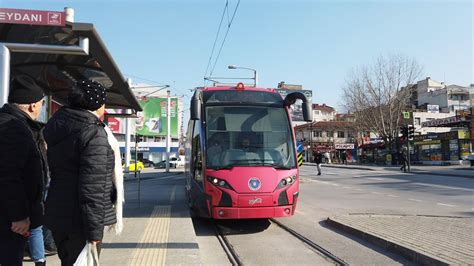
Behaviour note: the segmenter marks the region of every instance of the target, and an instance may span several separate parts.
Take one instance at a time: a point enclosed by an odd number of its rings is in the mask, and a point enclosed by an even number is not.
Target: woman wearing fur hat
[[[105,226],[112,225],[117,222],[117,206],[121,207],[122,200],[117,200],[117,191],[123,199],[123,184],[114,178],[121,174],[120,153],[114,152],[111,144],[112,134],[100,119],[104,114],[105,110],[106,88],[96,81],[83,80],[76,83],[68,97],[69,105],[62,108],[56,112],[47,124],[44,130],[44,136],[48,146],[48,158],[51,174],[51,181],[46,202],[46,211],[45,224],[52,230],[62,265],[73,265],[82,250],[87,242],[97,246],[99,252]],[[119,161],[117,167],[117,156]]]

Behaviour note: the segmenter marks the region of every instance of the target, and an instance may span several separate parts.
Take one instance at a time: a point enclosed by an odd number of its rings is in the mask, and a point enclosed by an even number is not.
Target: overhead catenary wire
[[[227,9],[228,9],[228,0],[226,2],[226,4],[222,13],[221,18],[218,29],[216,35],[211,52],[205,72],[204,76],[205,78],[209,69],[209,67],[211,63],[212,57],[214,53],[214,51],[219,35],[223,20],[225,14]]]
[[[206,76],[208,72],[210,64],[212,60],[212,57],[214,53],[215,45],[217,41],[219,34],[222,22],[223,19],[226,12],[228,17],[227,22],[227,29],[223,39],[220,46],[219,51],[214,61],[214,63],[209,73],[209,76],[213,76],[212,75],[216,66],[221,53],[227,37],[230,29],[232,25],[238,8],[240,3],[240,0],[238,0],[238,1],[229,22],[229,13],[228,0],[226,2],[226,3],[221,19],[219,26],[218,34],[216,36],[211,54],[209,58],[208,64],[204,77],[206,83]]]
[[[227,30],[223,40],[220,47],[219,51],[216,58],[212,69],[209,76],[212,76],[214,70],[216,66],[220,55],[225,42],[232,24],[236,14],[238,8],[240,3],[240,0],[238,0],[237,4],[235,8],[231,19],[229,23],[228,24]]]

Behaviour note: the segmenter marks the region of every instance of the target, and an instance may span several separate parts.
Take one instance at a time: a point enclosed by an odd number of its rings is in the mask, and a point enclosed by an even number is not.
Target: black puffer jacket
[[[43,180],[45,168],[43,168],[42,157],[34,138],[40,133],[41,125],[33,120],[26,114],[13,105],[5,104],[0,110],[0,235],[11,234],[11,222],[30,218],[30,228],[35,228],[42,224],[42,220],[43,208],[42,204],[43,190]]]
[[[48,146],[48,160],[51,173],[51,181],[46,202],[46,217],[45,223],[53,232],[72,233],[81,233],[89,240],[102,240],[104,225],[114,224],[116,220],[115,211],[113,206],[115,191],[112,181],[114,165],[114,158],[113,151],[109,145],[103,123],[93,114],[86,110],[63,107],[53,115],[44,130],[44,136]]]

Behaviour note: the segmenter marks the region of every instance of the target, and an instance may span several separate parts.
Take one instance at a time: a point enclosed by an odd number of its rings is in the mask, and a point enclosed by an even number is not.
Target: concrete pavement
[[[474,218],[470,217],[453,217],[397,215],[353,214],[349,215],[342,215],[328,218],[327,223],[331,226],[350,233],[368,241],[378,245],[388,250],[399,254],[418,264],[427,265],[474,265]]]
[[[199,247],[191,218],[187,206],[184,186],[185,182],[182,169],[173,170],[169,173],[165,173],[163,169],[158,172],[152,172],[147,169],[142,174],[142,178],[140,189],[140,197],[138,197],[138,182],[130,174],[125,183],[124,229],[121,235],[105,230],[100,261],[101,265],[201,265]],[[47,265],[60,265],[59,257],[55,256],[47,257]],[[31,261],[23,265],[34,265]]]
[[[469,177],[474,171],[462,167],[424,166],[414,166],[415,174],[404,174],[394,167],[371,167],[367,170],[365,166],[343,165],[324,165],[329,167],[319,176],[313,182],[319,185],[319,190],[330,190],[328,194],[337,194],[338,203],[346,201],[349,207],[343,210],[336,211],[330,203],[331,199],[325,199],[321,204],[331,210],[327,215],[326,224],[340,232],[371,243],[391,252],[401,255],[417,264],[428,265],[470,265],[474,264],[474,221],[473,180],[466,178],[457,178],[458,171]],[[368,204],[366,208],[357,206],[357,202]],[[443,211],[434,211],[435,207],[447,209]],[[304,173],[309,173],[305,168]],[[374,199],[370,199],[371,193]]]

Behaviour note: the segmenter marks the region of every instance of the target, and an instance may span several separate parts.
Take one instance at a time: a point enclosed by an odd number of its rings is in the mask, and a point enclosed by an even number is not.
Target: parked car
[[[171,168],[175,168],[184,166],[184,161],[180,158],[172,157],[174,158],[170,158],[169,167]],[[156,164],[156,168],[166,168],[166,160],[164,160]]]
[[[152,161],[147,159],[142,159],[142,161],[144,165],[144,167],[154,167],[155,165],[156,164]]]
[[[139,171],[140,171],[144,169],[145,167],[143,163],[144,162],[138,161],[137,162],[135,166],[135,162],[131,162],[129,166],[129,171],[135,171],[136,168],[138,172]],[[123,168],[125,169],[125,164],[123,164],[122,167]]]
[[[470,161],[470,166],[473,167],[474,167],[474,152],[470,154],[467,159]]]

